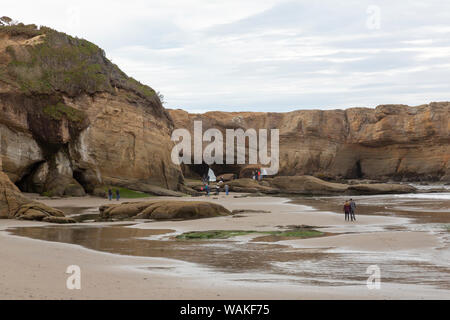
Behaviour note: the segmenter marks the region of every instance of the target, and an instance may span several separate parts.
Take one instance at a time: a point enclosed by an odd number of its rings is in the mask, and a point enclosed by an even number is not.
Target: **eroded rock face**
[[[302,110],[285,113],[233,112],[210,112],[203,114],[190,114],[182,110],[169,110],[176,128],[185,128],[192,131],[194,121],[201,119],[204,131],[210,128],[218,128],[224,135],[225,129],[280,129],[280,166],[279,175],[314,175],[322,178],[341,179],[359,178],[385,180],[447,180],[450,175],[450,102],[440,102],[414,107],[402,105],[381,105],[374,109],[364,108],[352,108],[345,110]],[[213,165],[216,175],[220,175],[223,171],[228,170],[230,166]],[[241,165],[235,174],[245,167]]]
[[[135,219],[154,219],[158,220],[175,219],[195,219],[229,215],[232,213],[222,206],[214,203],[199,201],[168,201],[154,200],[156,201],[138,202],[130,202],[119,204],[106,205],[100,208],[100,217],[103,219],[126,219],[130,218]]]
[[[52,208],[42,203],[32,201],[21,194],[20,190],[17,187],[9,178],[6,174],[0,171],[0,218],[6,219],[33,220],[60,223],[73,223],[76,221],[65,216],[63,212],[57,209]]]
[[[280,129],[280,175],[311,175],[329,179],[354,178],[385,180],[437,180],[450,181],[450,123],[450,104],[445,102],[413,107],[398,105],[383,105],[375,109],[357,108],[330,111],[304,110],[286,113],[212,112],[200,115],[193,115],[181,110],[165,110],[154,90],[127,76],[106,58],[102,50],[90,42],[68,36],[50,29],[21,26],[9,31],[0,29],[0,153],[4,171],[22,190],[57,196],[94,193],[103,185],[114,185],[157,194],[181,195],[173,191],[182,190],[183,178],[180,167],[172,163],[170,155],[173,144],[170,138],[173,128],[185,128],[192,130],[194,120],[202,120],[204,130],[209,128],[228,129]],[[234,173],[247,177],[252,172],[242,165],[213,165],[216,174]],[[184,170],[187,174],[195,176],[195,170]]]
[[[13,218],[22,205],[32,202],[22,195],[18,188],[14,185],[6,174],[0,171],[0,218]]]
[[[41,149],[30,133],[26,131],[15,130],[14,126],[9,127],[8,125],[2,124],[6,120],[2,117],[11,117],[11,114],[5,114],[0,111],[0,146],[1,150],[0,154],[2,163],[3,170],[7,173],[11,180],[16,181],[20,180],[21,177],[27,173],[27,169],[31,167],[36,163],[43,160],[44,155]],[[13,122],[10,118],[8,122]]]
[[[176,190],[183,179],[179,166],[172,163],[170,153],[173,145],[170,138],[173,127],[172,120],[163,107],[155,91],[127,76],[108,60],[100,48],[82,39],[77,39],[44,27],[39,30],[32,26],[23,26],[10,31],[4,28],[0,30],[0,154],[3,164],[3,170],[22,190],[55,196],[70,195],[80,196],[92,192],[100,186],[108,184],[127,187],[139,190],[139,186],[148,189],[155,188]],[[19,62],[23,69],[15,67]]]

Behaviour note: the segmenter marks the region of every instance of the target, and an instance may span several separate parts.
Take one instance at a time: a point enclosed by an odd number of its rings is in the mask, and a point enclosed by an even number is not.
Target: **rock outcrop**
[[[277,188],[283,193],[295,194],[314,195],[319,195],[342,194],[346,193],[349,185],[337,183],[333,183],[322,180],[312,176],[278,176],[270,180],[271,185]]]
[[[345,110],[303,110],[284,113],[236,112],[211,112],[203,114],[190,114],[181,110],[165,110],[156,92],[125,74],[105,57],[104,51],[86,40],[75,38],[48,28],[21,25],[0,26],[0,154],[3,171],[21,190],[51,196],[81,196],[87,193],[98,194],[101,186],[110,185],[161,195],[180,196],[179,191],[194,193],[184,185],[184,176],[195,176],[198,171],[194,166],[178,166],[171,161],[172,142],[170,138],[174,128],[186,128],[192,131],[194,120],[202,120],[203,129],[216,128],[223,132],[227,129],[280,129],[280,176],[312,175],[328,180],[351,179],[374,179],[383,181],[450,180],[450,103],[444,102],[412,107],[401,105],[383,105],[376,108],[353,108]],[[212,165],[217,175],[224,173],[250,177],[254,167],[236,164]]]
[[[277,176],[273,178],[268,178],[261,181],[257,181],[253,179],[245,178],[238,179],[226,182],[230,191],[263,195],[278,194],[292,194],[313,196],[330,195],[354,195],[377,194],[394,194],[413,193],[418,192],[416,188],[407,184],[391,183],[363,183],[355,184],[335,183],[326,181],[313,176]],[[205,186],[198,182],[189,182],[188,185],[196,191],[203,191],[199,194],[204,196],[205,192],[201,189]],[[215,184],[210,184],[211,193],[215,193]],[[223,191],[225,184],[222,184],[220,190]]]
[[[169,110],[176,128],[185,128],[192,131],[194,121],[202,121],[202,126],[204,131],[210,128],[217,128],[225,135],[225,129],[280,129],[280,166],[279,175],[286,176],[304,175],[306,174],[328,179],[342,179],[361,178],[387,181],[393,179],[399,181],[436,180],[448,180],[450,176],[450,102],[434,103],[413,107],[402,105],[382,105],[375,108],[352,108],[344,110],[302,110],[284,113],[238,112],[210,112],[202,114],[190,114],[182,110]],[[241,177],[248,177],[248,171],[244,165],[212,165],[217,176],[223,173],[241,173]]]
[[[31,201],[22,195],[20,191],[11,181],[6,174],[0,171],[0,218],[11,218],[15,217],[16,212],[20,209],[21,206],[31,202]]]
[[[375,183],[355,184],[351,185],[340,183],[331,183],[312,176],[278,176],[272,179],[267,179],[272,187],[278,188],[280,193],[310,195],[341,195],[345,194],[352,195],[377,194],[395,194],[414,193],[418,190],[412,186],[403,184],[387,183]]]
[[[32,201],[22,195],[20,191],[15,184],[13,184],[7,175],[0,171],[0,218],[12,218],[22,220],[33,220],[60,223],[72,223],[76,222],[72,218],[66,217],[62,211],[50,207],[41,203]]]
[[[392,194],[413,193],[417,191],[415,187],[408,185],[394,184],[388,183],[381,184],[364,184],[350,185],[347,190],[351,193],[356,194]]]
[[[248,178],[241,178],[243,179],[239,179],[231,181],[227,183],[229,186],[231,191],[237,192],[252,193],[257,193],[274,194],[281,193],[279,189],[274,187],[271,185],[268,186],[262,183],[258,183],[256,180]]]
[[[157,93],[152,89],[127,76],[106,58],[103,50],[88,41],[72,37],[45,27],[38,29],[35,25],[0,26],[0,154],[4,171],[22,190],[52,196],[74,195],[79,196],[92,192],[101,185],[116,185],[135,189],[158,190],[165,189],[176,190],[183,179],[179,166],[173,164],[170,157],[172,143],[170,137],[173,127],[172,120],[163,107]]]
[[[199,201],[168,201],[154,200],[156,201],[140,202],[127,202],[120,204],[107,205],[100,207],[100,218],[105,219],[153,219],[157,220],[176,219],[195,219],[229,215],[232,213],[222,206],[214,203]]]

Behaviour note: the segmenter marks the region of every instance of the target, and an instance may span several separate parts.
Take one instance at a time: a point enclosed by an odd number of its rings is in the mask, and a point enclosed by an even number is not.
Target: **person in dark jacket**
[[[356,207],[356,203],[351,199],[350,200],[350,213],[351,219],[352,221],[356,221],[355,214]]]
[[[349,221],[350,219],[350,202],[348,201],[346,201],[344,205],[345,221]]]
[[[110,187],[108,190],[108,197],[109,201],[111,201],[113,196],[113,193]]]
[[[119,189],[116,189],[115,194],[116,192],[116,200],[119,201],[120,199],[120,194]]]

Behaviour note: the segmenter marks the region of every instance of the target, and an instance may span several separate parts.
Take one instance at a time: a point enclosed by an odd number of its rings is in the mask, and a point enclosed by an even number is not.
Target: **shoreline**
[[[196,263],[164,258],[129,256],[100,252],[77,245],[31,239],[8,234],[7,228],[31,226],[48,226],[48,223],[11,220],[0,220],[0,237],[3,245],[0,249],[0,255],[7,257],[1,267],[0,298],[5,299],[25,298],[30,299],[192,299],[278,299],[386,299],[423,298],[444,299],[450,297],[450,291],[418,284],[383,284],[382,290],[368,290],[363,282],[357,286],[318,286],[286,284],[281,276],[275,283],[242,281],[243,277],[267,276],[249,273],[235,275],[224,273]],[[380,252],[415,252],[419,254],[439,246],[439,237],[428,232],[382,231],[370,232],[371,229],[411,223],[411,219],[405,218],[369,215],[359,215],[357,225],[344,225],[343,215],[314,209],[310,207],[290,203],[288,198],[269,197],[229,198],[212,196],[190,198],[194,200],[211,201],[221,203],[229,209],[271,209],[272,213],[252,213],[240,218],[224,217],[179,221],[162,221],[143,223],[130,221],[107,223],[100,222],[77,224],[83,226],[133,224],[124,228],[151,229],[171,229],[181,232],[217,229],[238,229],[271,230],[281,224],[308,224],[343,233],[319,238],[278,241],[277,244],[289,246],[294,250],[301,248],[315,249],[325,251],[334,246],[332,250]],[[82,290],[66,290],[65,285],[66,278],[65,267],[76,262],[81,265],[83,277]],[[84,201],[77,199],[48,200],[54,205],[73,205],[84,207],[100,199],[91,198]],[[380,241],[396,243],[388,250],[379,245]],[[176,270],[183,270],[182,277],[178,276]],[[20,276],[11,270],[21,270]],[[356,242],[358,246],[347,246]],[[234,276],[242,279],[235,281]],[[28,263],[19,263],[22,259]],[[45,250],[45,258],[41,254]],[[244,238],[239,241],[248,241]]]

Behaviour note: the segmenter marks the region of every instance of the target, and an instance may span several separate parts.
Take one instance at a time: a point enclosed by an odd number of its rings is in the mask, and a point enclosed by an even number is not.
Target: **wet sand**
[[[296,198],[294,204],[287,199],[274,197],[242,198],[219,196],[183,199],[219,202],[229,209],[267,210],[271,213],[244,212],[234,216],[184,221],[145,221],[121,223],[83,223],[75,225],[53,226],[38,222],[0,220],[1,255],[0,274],[0,298],[7,299],[25,298],[100,299],[262,299],[380,299],[425,298],[450,299],[450,283],[448,230],[441,226],[449,222],[450,212],[442,210],[430,219],[420,216],[420,209],[401,197],[393,204],[391,195],[375,200],[382,205],[366,204],[371,210],[364,210],[366,202],[375,201],[373,197],[357,199],[359,213],[356,223],[345,222],[342,214],[338,214],[342,198]],[[319,238],[286,240],[271,242],[251,241],[259,235],[247,235],[224,240],[176,241],[174,235],[190,231],[219,230],[253,230],[270,231],[301,224],[315,226],[321,231],[336,234]],[[42,201],[55,207],[70,208],[71,214],[90,213],[109,200],[88,197]],[[64,273],[67,266],[73,264],[80,265],[82,272],[82,290],[69,290],[64,286],[68,275]],[[380,290],[369,290],[366,285],[366,268],[374,264],[381,266],[382,286]],[[402,207],[398,214],[383,214],[386,206]],[[433,214],[434,206],[445,207],[431,202],[428,214]]]

